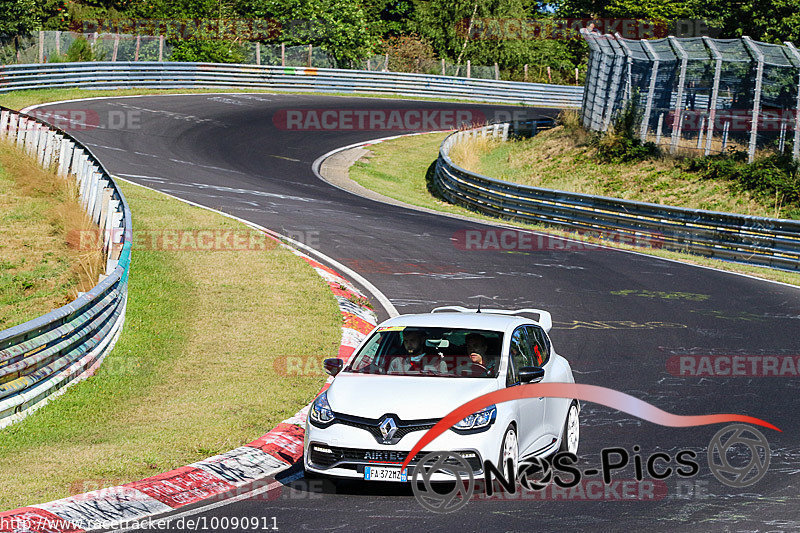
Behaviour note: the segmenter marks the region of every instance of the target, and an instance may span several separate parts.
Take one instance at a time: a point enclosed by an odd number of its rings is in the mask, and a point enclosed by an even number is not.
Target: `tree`
[[[36,6],[34,0],[0,0],[0,35],[13,36],[29,33],[39,27],[39,20],[36,14]]]
[[[377,33],[358,3],[347,0],[249,0],[249,4],[242,4],[239,9],[245,9],[253,16],[266,19],[277,19],[281,28],[281,33],[277,40],[291,45],[300,45],[311,44],[331,53],[342,66],[350,65],[372,53],[378,42]]]

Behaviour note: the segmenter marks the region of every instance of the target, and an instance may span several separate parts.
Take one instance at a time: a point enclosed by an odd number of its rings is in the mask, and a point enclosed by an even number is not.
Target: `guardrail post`
[[[17,124],[16,139],[16,145],[19,149],[23,149],[26,135],[27,131],[27,124],[28,120],[24,117],[20,117]]]
[[[505,123],[503,124],[502,137],[502,141],[504,141],[504,142],[508,140],[508,137],[510,125],[509,123]]]
[[[686,74],[688,59],[688,55],[685,50],[674,36],[669,36],[669,41],[672,45],[677,55],[681,58],[681,62],[676,101],[675,114],[673,122],[672,140],[671,141],[670,152],[674,153],[680,139],[683,120],[683,97],[686,78]]]
[[[794,159],[799,160],[800,158],[800,53],[796,47],[790,42],[783,43],[788,47],[792,54],[796,58],[798,65],[798,87],[795,112],[794,115],[795,122],[794,127],[794,137],[792,154]]]
[[[763,78],[764,64],[764,55],[753,43],[749,37],[743,36],[742,38],[752,56],[757,60],[757,71],[750,133],[750,137],[748,149],[748,162],[751,163],[754,159],[757,141],[758,123],[760,119],[760,108]]]
[[[11,143],[15,143],[17,139],[18,135],[18,125],[19,117],[17,113],[11,112],[9,115],[9,123],[7,132],[6,137]]]
[[[9,111],[3,109],[0,113],[0,138],[6,138],[8,134],[9,126]]]

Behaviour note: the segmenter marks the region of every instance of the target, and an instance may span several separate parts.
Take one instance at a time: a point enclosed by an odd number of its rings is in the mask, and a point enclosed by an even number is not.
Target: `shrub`
[[[635,94],[615,116],[612,124],[608,131],[594,135],[591,141],[596,150],[596,159],[601,162],[623,163],[637,161],[659,156],[661,151],[653,142],[643,142],[636,131],[636,127],[641,121],[641,115],[636,104],[639,97]]]

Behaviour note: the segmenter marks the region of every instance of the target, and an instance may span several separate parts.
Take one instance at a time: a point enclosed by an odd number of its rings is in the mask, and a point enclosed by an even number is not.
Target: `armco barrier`
[[[177,89],[210,88],[236,88],[348,93],[393,94],[416,97],[463,99],[490,102],[553,107],[580,107],[583,96],[583,87],[503,81],[403,73],[314,68],[225,64],[153,62],[88,62],[16,65],[7,65],[0,68],[0,92],[27,89],[77,87],[89,89],[148,88]]]
[[[98,226],[107,260],[105,274],[96,286],[72,302],[41,317],[0,332],[0,428],[17,421],[45,403],[65,387],[93,374],[115,342],[124,321],[127,298],[127,284],[131,245],[131,216],[125,199],[112,178],[91,152],[68,134],[27,115],[0,107],[0,138],[16,144],[46,168],[54,167],[63,178],[75,177],[78,183],[81,204]]]
[[[455,143],[470,136],[483,135],[506,139],[519,125],[506,123],[453,133],[442,142],[436,166],[435,180],[443,196],[452,202],[464,205],[484,213],[507,218],[543,223],[610,237],[618,241],[692,253],[729,260],[790,270],[800,270],[800,221],[773,219],[753,216],[704,211],[526,186],[487,177],[466,170],[453,163],[448,154]]]

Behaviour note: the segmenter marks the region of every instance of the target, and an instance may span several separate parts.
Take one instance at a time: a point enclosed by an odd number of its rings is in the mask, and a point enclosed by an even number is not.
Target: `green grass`
[[[436,133],[431,134],[403,137],[367,147],[373,155],[354,164],[350,170],[350,177],[363,186],[409,204],[456,215],[465,216],[484,221],[497,222],[501,219],[484,215],[457,205],[450,204],[432,193],[432,166],[438,155],[439,147],[446,134]],[[772,269],[733,263],[672,251],[634,247],[581,237],[583,239],[622,249],[627,249],[659,257],[751,275],[762,278],[800,286],[800,274]],[[556,235],[575,236],[568,232],[538,224],[530,224],[514,221],[514,226],[542,231]],[[506,225],[511,223],[503,220]]]
[[[466,169],[499,179],[532,186],[626,199],[630,200],[698,209],[768,217],[788,217],[796,205],[776,206],[772,198],[754,195],[742,189],[737,182],[730,179],[705,179],[697,173],[683,170],[679,159],[667,157],[627,163],[617,162],[598,163],[594,157],[595,149],[579,142],[562,127],[555,127],[529,139],[511,142],[487,142],[483,139],[465,142],[456,152],[461,157],[454,157],[455,162]]]
[[[77,201],[77,194],[69,183],[42,169],[15,147],[5,142],[0,142],[0,331],[35,318],[67,303],[77,297],[78,290],[88,290],[96,283],[102,262],[99,252],[87,252],[70,248],[67,243],[67,237],[71,230],[78,230],[90,227],[90,222]],[[88,273],[82,268],[88,266]]]
[[[52,500],[95,488],[137,480],[223,452],[256,439],[311,400],[324,382],[323,371],[300,377],[283,377],[275,369],[276,360],[288,356],[316,356],[320,360],[337,352],[342,317],[326,283],[306,263],[283,248],[258,251],[161,251],[138,245],[132,256],[127,315],[121,339],[95,376],[67,390],[65,394],[21,422],[0,431],[0,510]],[[243,224],[135,185],[121,184],[130,204],[136,232],[197,229],[244,230]]]

